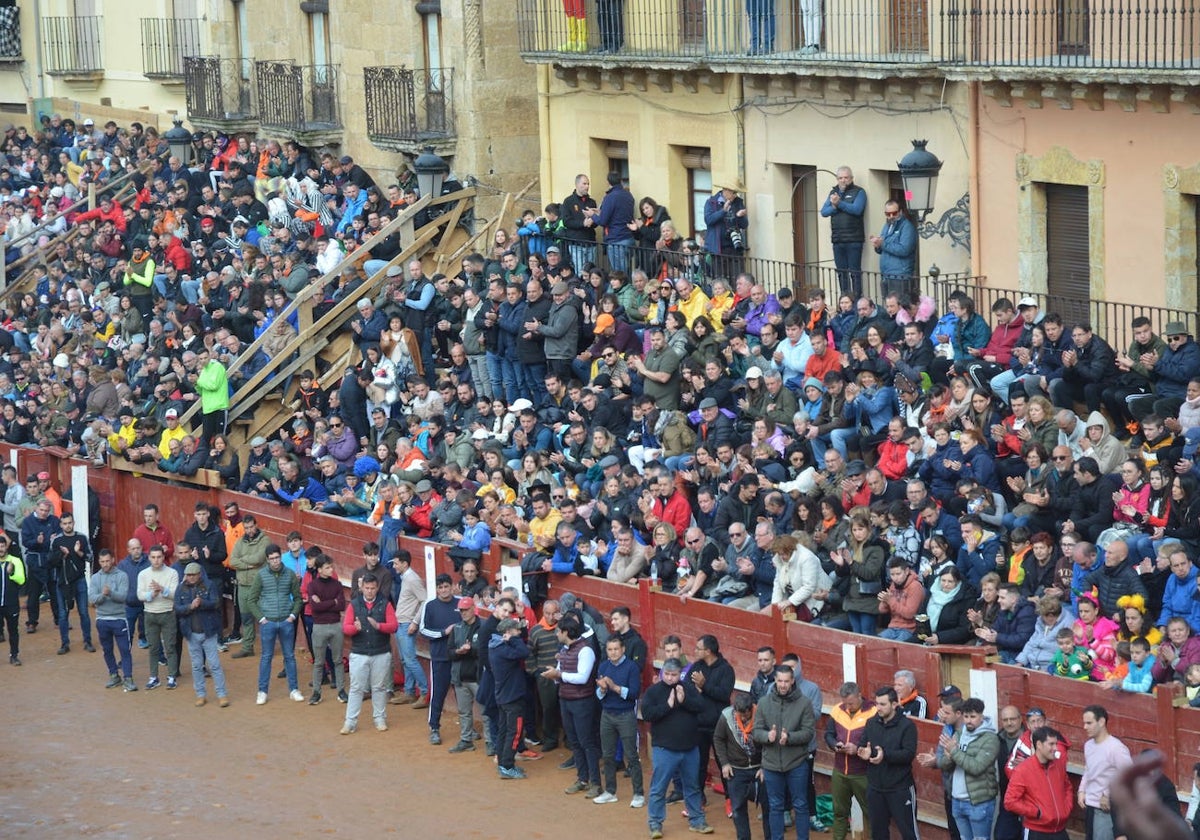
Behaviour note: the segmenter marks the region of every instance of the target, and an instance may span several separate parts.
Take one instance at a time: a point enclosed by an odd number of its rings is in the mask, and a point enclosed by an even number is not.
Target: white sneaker
[[[606,804],[618,802],[618,797],[613,793],[605,791],[594,797],[592,801],[596,804]]]
[[[256,697],[256,705],[265,705],[267,702],[267,693],[262,691],[258,691]]]
[[[298,690],[292,690],[289,695],[290,699],[296,702],[304,702],[305,698],[303,694]]]
[[[631,798],[630,807],[633,808],[644,808],[646,803],[644,795],[636,795]]]

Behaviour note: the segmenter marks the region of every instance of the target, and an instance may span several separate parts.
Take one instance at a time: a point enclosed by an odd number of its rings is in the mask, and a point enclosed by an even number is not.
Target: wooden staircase
[[[495,223],[487,225],[473,235],[458,226],[464,214],[473,209],[476,191],[468,189],[434,199],[422,198],[325,275],[316,279],[277,317],[286,318],[297,312],[300,324],[299,334],[286,353],[281,353],[243,383],[230,398],[229,444],[244,456],[249,439],[260,435],[271,439],[298,408],[298,402],[291,399],[295,378],[304,369],[320,370],[319,381],[325,390],[336,385],[348,369],[361,361],[351,332],[344,326],[356,312],[355,303],[361,297],[374,299],[387,282],[386,268],[420,258],[428,273],[456,273],[463,257],[475,250],[481,240],[490,242]],[[315,320],[313,306],[326,284],[339,275],[346,266],[363,259],[375,243],[398,231],[406,244],[402,251],[362,285],[354,295],[342,300]],[[228,369],[235,372],[262,347],[262,337],[246,347],[242,355]],[[441,214],[416,230],[412,220],[426,208],[442,208]],[[200,409],[195,402],[180,419],[186,426]],[[289,382],[287,396],[281,392],[284,382]],[[514,199],[510,196],[505,206],[510,206]]]

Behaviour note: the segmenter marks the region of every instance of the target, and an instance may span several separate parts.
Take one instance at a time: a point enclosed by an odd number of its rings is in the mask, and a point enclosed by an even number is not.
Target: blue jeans
[[[202,284],[202,280],[182,280],[180,283],[180,290],[185,300],[190,304],[197,305]]]
[[[548,370],[544,363],[523,364],[523,376],[526,390],[529,392],[528,397],[533,402],[535,406],[540,405],[549,397],[546,389],[544,380]]]
[[[424,695],[428,693],[428,681],[418,658],[416,650],[416,641],[417,635],[408,633],[408,625],[401,624],[396,634],[402,661],[405,680],[404,691],[412,694],[415,688],[417,694]]]
[[[807,760],[787,772],[764,770],[764,779],[769,801],[769,823],[771,837],[784,840],[784,816],[785,806],[789,799],[794,813],[794,825],[798,840],[807,840],[809,833],[809,816],[808,789],[810,766]]]
[[[633,240],[626,240],[618,242],[611,242],[606,244],[606,250],[610,272],[619,271],[628,276]]]
[[[575,760],[577,779],[582,782],[597,786],[601,784],[599,768],[600,750],[598,740],[596,700],[591,696],[580,699],[564,699],[560,697],[560,709],[564,728],[568,734],[568,738]]]
[[[266,620],[259,623],[258,627],[262,649],[260,657],[258,680],[258,692],[268,692],[273,670],[273,658],[276,639],[278,639],[283,653],[285,669],[289,691],[298,690],[297,668],[294,652],[296,633],[296,626],[294,621],[272,621]]]
[[[585,244],[574,242],[570,242],[568,248],[573,268],[576,275],[580,275],[588,263],[594,263],[596,246],[593,244]],[[585,230],[590,233],[594,228]]]
[[[96,624],[98,639],[109,674],[118,673],[118,662],[113,650],[115,644],[120,660],[120,674],[126,679],[132,679],[132,666],[131,643],[128,621],[122,619],[98,618]]]
[[[776,30],[774,0],[746,0],[746,9],[749,23],[750,37],[750,50],[752,54],[766,53],[773,52]]]
[[[958,799],[951,799],[952,805],[952,816],[958,828],[962,840],[974,840],[992,837],[992,826],[996,803],[995,799],[974,805],[968,800]]]
[[[996,398],[1007,404],[1009,401],[1009,390],[1018,377],[1017,373],[1010,369],[994,376],[989,382],[989,388]]]
[[[844,460],[849,460],[848,451],[850,447],[859,448],[860,444],[860,440],[857,428],[840,428],[831,431],[830,436],[832,447],[842,456]]]
[[[503,358],[502,362],[504,391],[507,404],[510,404],[522,397],[528,397],[528,387],[525,381],[524,366],[517,360]]]
[[[485,355],[488,377],[490,388],[489,387],[490,394],[493,399],[506,397],[503,387],[503,367],[502,358],[496,353],[488,350]]]
[[[820,436],[811,439],[811,444],[814,457],[814,461],[818,469],[824,469],[824,462],[825,454],[829,447],[829,442],[827,438]]]
[[[903,642],[916,642],[916,635],[911,631],[907,630],[892,628],[889,627],[879,632],[878,637]]]
[[[652,746],[652,776],[648,807],[648,824],[651,830],[661,828],[666,818],[666,791],[672,778],[679,777],[682,781],[685,804],[690,825],[698,827],[706,823],[700,792],[697,785],[700,758],[698,747],[685,751],[676,751],[657,746]]]
[[[1126,541],[1128,543],[1130,556],[1134,558],[1148,558],[1152,560],[1156,558],[1157,554],[1151,538],[1147,534],[1139,533],[1137,535],[1127,538]]]
[[[66,589],[74,589],[73,598],[80,617],[80,622],[83,640],[85,644],[90,644],[92,640],[91,623],[88,604],[88,594],[87,581],[85,577],[81,577],[72,585],[67,585]],[[71,613],[67,606],[67,592],[61,584],[54,587],[58,605],[58,611],[60,638],[63,646],[69,645],[69,621]]]
[[[212,676],[217,697],[223,699],[227,694],[225,674],[219,660],[218,639],[216,635],[209,636],[202,633],[189,632],[186,638],[190,656],[194,691],[199,698],[206,697],[204,668],[206,663]]]
[[[876,636],[877,620],[877,616],[873,614],[851,611],[847,611],[846,615],[849,619],[852,632],[858,633],[863,635],[872,636]]]

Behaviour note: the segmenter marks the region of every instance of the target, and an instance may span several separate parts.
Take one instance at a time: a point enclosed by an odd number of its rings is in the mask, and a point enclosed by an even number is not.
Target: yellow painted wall
[[[827,93],[825,101],[794,102],[756,105],[750,97],[742,112],[745,126],[746,176],[749,209],[758,223],[751,223],[751,245],[755,256],[786,261],[793,260],[792,217],[792,165],[812,166],[833,171],[844,164],[852,168],[856,182],[868,192],[866,229],[869,236],[883,227],[883,205],[887,195],[888,173],[897,169],[897,161],[912,149],[911,139],[928,139],[928,149],[943,161],[934,210],[928,221],[935,222],[968,191],[965,86],[950,84],[941,99],[884,107],[884,102],[838,104]],[[943,273],[970,271],[970,255],[963,247],[952,247],[950,238],[936,237],[920,240],[921,271],[936,263]],[[829,221],[821,218],[818,229],[818,260],[833,265]],[[830,173],[816,173],[816,211],[836,181]],[[864,270],[877,270],[878,259],[868,246],[864,251]],[[905,110],[927,113],[896,113]]]
[[[695,94],[678,89],[667,94],[650,85],[647,91],[615,91],[606,86],[600,91],[572,88],[552,77],[547,99],[551,148],[543,150],[541,166],[541,203],[561,200],[573,191],[575,175],[586,172],[592,180],[592,194],[599,201],[606,188],[605,161],[594,139],[625,141],[629,144],[630,188],[636,198],[648,195],[667,207],[675,219],[685,228],[689,201],[685,172],[677,156],[684,147],[710,147],[715,181],[739,177],[738,128],[731,111],[732,92],[717,94],[702,88]]]

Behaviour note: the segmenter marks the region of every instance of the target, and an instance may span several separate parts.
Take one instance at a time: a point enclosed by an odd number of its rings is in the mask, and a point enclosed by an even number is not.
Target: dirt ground
[[[0,837],[181,838],[237,836],[261,839],[289,836],[368,836],[383,832],[411,838],[562,838],[566,831],[579,838],[646,836],[646,810],[631,810],[629,780],[618,776],[619,803],[602,805],[562,792],[574,774],[556,767],[567,755],[561,748],[540,761],[522,762],[528,780],[501,781],[483,750],[452,756],[446,751],[458,735],[452,695],[443,720],[444,746],[429,746],[425,714],[405,706],[388,706],[389,731],[380,734],[370,725],[369,700],[354,736],[339,736],[345,708],[327,689],[325,701],[314,708],[288,700],[285,681],[272,679],[269,703],[255,706],[258,659],[222,660],[228,676],[231,706],[218,708],[210,684],[208,706],[196,708],[187,664],[176,691],[142,689],[148,676],[146,651],[134,650],[134,676],[140,691],[104,690],[107,674],[101,653],[84,653],[76,622],[70,654],[57,657],[58,633],[44,621],[37,635],[21,635],[21,668],[0,657],[0,707],[6,721],[0,743]],[[687,836],[687,823],[673,804],[666,828],[668,836]],[[708,813],[718,836],[734,836],[731,823],[711,806]],[[307,655],[298,652],[301,686],[308,685]]]

